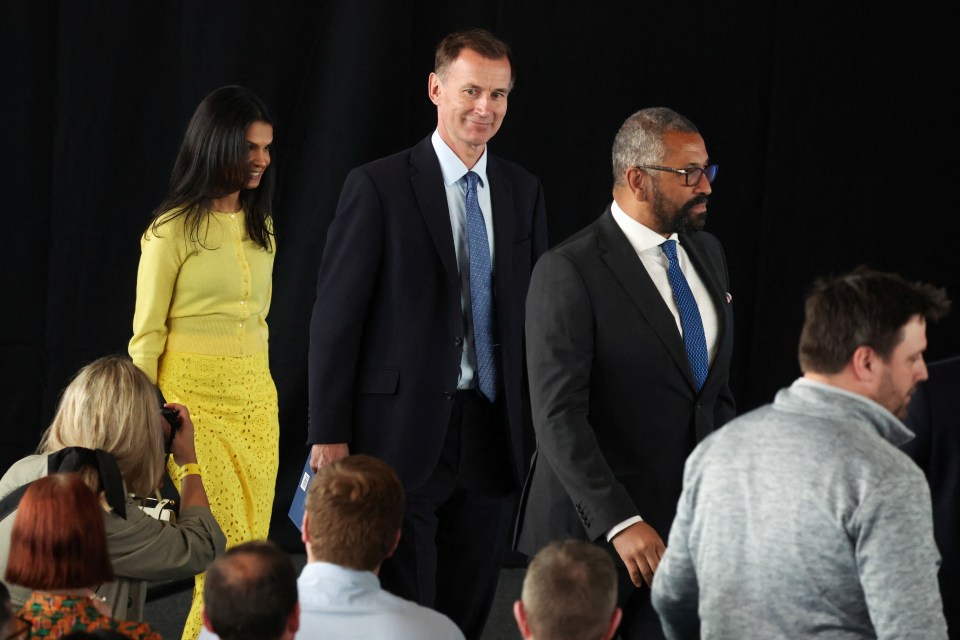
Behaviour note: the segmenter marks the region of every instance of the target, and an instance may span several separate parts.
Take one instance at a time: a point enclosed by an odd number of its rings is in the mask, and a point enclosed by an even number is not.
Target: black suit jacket
[[[458,381],[465,330],[461,310],[461,283],[456,261],[452,229],[439,161],[428,136],[414,147],[351,170],[345,181],[335,216],[329,228],[318,279],[317,295],[311,321],[309,353],[309,444],[348,442],[352,453],[366,453],[384,459],[394,467],[408,491],[422,485],[436,466],[445,437]],[[488,154],[487,175],[491,191],[494,225],[494,289],[502,391],[517,487],[522,480],[526,462],[523,452],[523,403],[527,401],[524,367],[523,325],[524,303],[532,267],[547,245],[544,197],[539,179],[520,167]]]
[[[735,415],[735,404],[727,380],[732,348],[733,319],[725,259],[717,238],[702,231],[679,239],[708,290],[719,315],[718,349],[703,389],[698,393],[675,319],[609,209],[597,221],[542,257],[535,267],[527,300],[527,356],[537,449],[523,494],[514,547],[530,556],[552,540],[569,536],[599,541],[615,525],[638,513],[666,542],[681,490],[684,461],[697,442]]]
[[[919,384],[909,406],[909,415],[905,423],[916,435],[915,439],[903,445],[902,449],[916,461],[926,475],[931,490],[934,536],[943,561],[938,576],[950,638],[960,638],[960,539],[960,356],[931,363],[928,368],[929,379]]]

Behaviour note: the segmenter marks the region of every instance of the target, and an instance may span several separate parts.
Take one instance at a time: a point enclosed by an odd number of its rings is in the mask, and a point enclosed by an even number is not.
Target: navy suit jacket
[[[903,445],[902,449],[913,458],[925,473],[931,489],[934,536],[943,561],[938,575],[950,639],[960,638],[960,356],[931,363],[928,368],[929,379],[919,384],[909,406],[909,414],[905,424],[916,434],[916,438]]]
[[[680,235],[680,242],[709,291],[719,317],[718,348],[703,388],[698,393],[676,322],[648,273],[608,209],[598,220],[542,257],[535,267],[526,306],[527,358],[537,448],[523,493],[514,544],[519,551],[531,556],[553,539],[568,537],[601,541],[611,527],[638,514],[667,541],[682,486],[683,465],[696,443],[736,415],[734,402],[727,379],[732,350],[733,318],[725,259],[717,238],[705,232]]]
[[[311,319],[309,353],[309,444],[349,442],[351,453],[366,453],[384,459],[394,467],[408,491],[423,485],[437,464],[447,430],[459,375],[465,328],[461,308],[461,287],[447,201],[439,162],[429,136],[407,150],[353,169],[347,176],[327,238],[318,278],[317,295]],[[488,153],[487,176],[491,192],[494,224],[494,289],[502,396],[513,459],[514,483],[519,486],[525,473],[524,434],[524,403],[528,403],[524,365],[523,323],[524,303],[533,264],[547,248],[545,205],[540,180],[522,168]]]

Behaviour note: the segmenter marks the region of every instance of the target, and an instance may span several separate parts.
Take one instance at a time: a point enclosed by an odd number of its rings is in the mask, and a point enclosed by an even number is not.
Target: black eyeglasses
[[[685,180],[685,185],[690,187],[697,186],[704,175],[706,176],[708,183],[713,184],[719,166],[715,164],[709,164],[702,168],[682,169],[653,165],[635,165],[636,168],[671,172],[683,175]]]

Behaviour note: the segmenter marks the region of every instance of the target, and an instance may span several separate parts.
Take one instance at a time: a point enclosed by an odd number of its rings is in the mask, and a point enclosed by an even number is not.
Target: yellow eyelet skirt
[[[188,407],[195,429],[196,452],[211,510],[226,535],[228,548],[249,540],[266,539],[269,531],[278,465],[279,431],[277,391],[271,376],[266,352],[244,357],[217,356],[171,352],[165,352],[160,361],[157,383],[167,401],[182,403]],[[191,608],[185,623],[182,640],[196,640],[202,626],[202,598],[204,573],[196,577]],[[171,478],[177,478],[176,467],[171,458],[169,462]],[[180,490],[179,481],[174,479],[175,487]]]

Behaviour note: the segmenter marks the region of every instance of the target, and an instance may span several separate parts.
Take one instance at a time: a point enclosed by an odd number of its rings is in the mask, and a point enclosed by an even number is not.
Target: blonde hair
[[[142,371],[124,356],[106,356],[94,361],[81,369],[63,392],[54,418],[41,440],[37,453],[48,454],[73,446],[105,450],[115,459],[128,491],[141,495],[149,495],[158,487],[164,468],[164,448],[160,406],[156,388]],[[96,492],[99,487],[98,477],[93,470],[83,469],[80,476]]]

